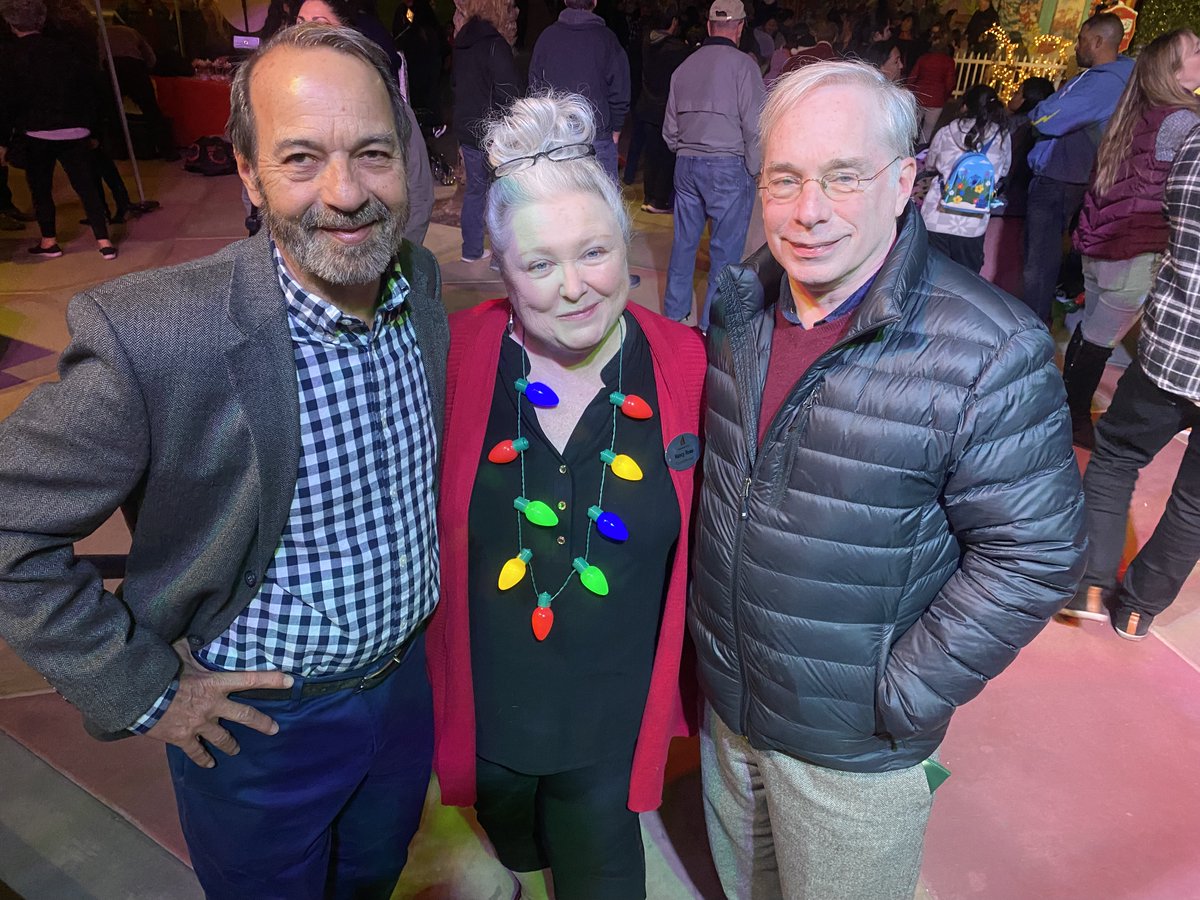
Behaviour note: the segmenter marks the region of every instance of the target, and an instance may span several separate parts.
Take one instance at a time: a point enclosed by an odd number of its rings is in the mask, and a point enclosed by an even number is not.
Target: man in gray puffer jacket
[[[726,893],[733,898],[912,898],[933,791],[945,773],[934,758],[955,708],[976,696],[1072,595],[1084,560],[1083,503],[1051,336],[1025,306],[929,248],[920,215],[907,202],[915,174],[916,108],[912,95],[861,63],[831,62],[809,66],[779,80],[761,117],[766,248],[722,274],[709,337],[707,439],[689,620],[707,704],[702,744],[706,817],[714,856]]]

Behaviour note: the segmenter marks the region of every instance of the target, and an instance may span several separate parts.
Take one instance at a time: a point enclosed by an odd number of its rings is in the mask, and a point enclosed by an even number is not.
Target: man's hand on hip
[[[189,672],[186,665],[180,676],[177,692],[158,723],[146,732],[147,736],[178,746],[198,765],[207,768],[215,766],[215,760],[205,747],[203,741],[229,755],[239,753],[237,741],[219,720],[225,719],[269,735],[277,732],[278,726],[271,718],[250,706],[229,698],[230,693],[254,689],[278,689],[291,687],[293,677],[283,672]]]

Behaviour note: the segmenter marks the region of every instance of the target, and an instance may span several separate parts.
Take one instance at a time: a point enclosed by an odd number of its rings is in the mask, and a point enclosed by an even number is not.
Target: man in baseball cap
[[[669,148],[677,154],[675,173],[674,239],[668,269],[664,312],[675,320],[693,322],[693,282],[697,252],[706,221],[710,219],[710,261],[707,290],[699,310],[698,325],[707,330],[709,309],[721,269],[740,260],[754,205],[755,182],[760,160],[757,126],[765,92],[756,60],[737,49],[746,18],[742,0],[714,0],[707,21],[708,39],[673,73],[662,134]]]

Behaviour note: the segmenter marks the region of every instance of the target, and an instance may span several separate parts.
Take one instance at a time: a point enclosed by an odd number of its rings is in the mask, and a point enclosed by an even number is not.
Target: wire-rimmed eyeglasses
[[[765,191],[772,199],[780,201],[790,201],[796,199],[802,191],[805,184],[811,181],[819,184],[824,194],[830,199],[836,201],[865,190],[865,186],[887,171],[902,156],[896,156],[875,174],[865,177],[849,171],[833,171],[819,178],[803,178],[789,174],[779,176],[759,185],[759,190]]]
[[[495,167],[491,172],[494,180],[532,167],[539,159],[544,158],[554,162],[571,160],[597,155],[594,146],[588,143],[574,143],[554,147],[531,155],[508,160]]]

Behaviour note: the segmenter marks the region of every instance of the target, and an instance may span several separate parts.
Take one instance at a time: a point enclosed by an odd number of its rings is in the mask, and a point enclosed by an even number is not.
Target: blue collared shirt
[[[385,274],[373,328],[305,290],[291,277],[277,248],[273,248],[280,285],[285,295],[296,368],[300,417],[300,461],[289,517],[258,593],[227,630],[195,655],[204,665],[217,670],[279,670],[311,677],[351,671],[381,657],[404,641],[433,610],[439,589],[435,485],[436,441],[426,379],[407,298],[410,288],[397,265]],[[175,683],[131,729],[143,733],[158,721],[174,694]]]
[[[849,315],[858,307],[869,291],[875,279],[875,272],[869,280],[844,301],[832,312],[818,322],[813,323],[814,327]],[[779,298],[780,311],[785,320],[794,325],[805,327],[797,314],[788,276],[785,272],[781,277],[781,286]]]

